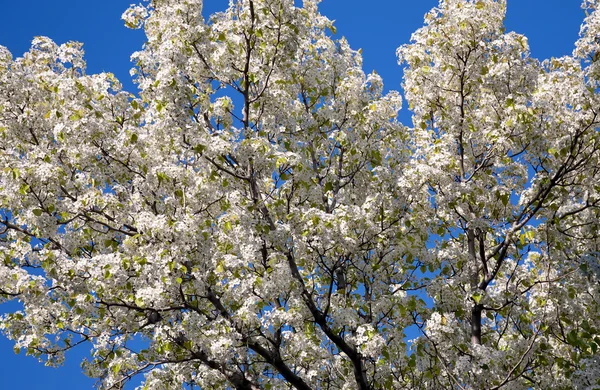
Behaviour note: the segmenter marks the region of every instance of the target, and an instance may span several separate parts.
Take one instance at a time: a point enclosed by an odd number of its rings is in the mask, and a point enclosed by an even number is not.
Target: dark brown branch
[[[287,256],[288,262],[292,275],[299,283],[302,290],[302,297],[305,303],[312,315],[315,322],[332,342],[343,352],[348,356],[353,365],[355,379],[360,390],[369,390],[370,388],[366,376],[366,370],[360,353],[353,347],[344,340],[344,338],[337,334],[332,330],[327,322],[327,318],[318,308],[314,302],[311,295],[308,291],[292,254],[288,251]]]

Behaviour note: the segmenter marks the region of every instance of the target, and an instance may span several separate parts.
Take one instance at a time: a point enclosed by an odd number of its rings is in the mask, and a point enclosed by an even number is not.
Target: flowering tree
[[[46,38],[36,38],[30,51],[16,60],[0,46],[0,239],[0,302],[15,300],[20,309],[0,317],[0,328],[20,349],[53,365],[62,363],[65,351],[84,343],[92,346],[92,356],[82,364],[102,389],[121,388],[134,376],[144,374],[143,389],[179,389],[184,385],[206,389],[527,389],[600,389],[600,241],[599,236],[600,178],[599,89],[600,13],[596,0],[586,0],[587,15],[573,56],[541,62],[529,57],[526,37],[503,31],[506,0],[444,0],[426,16],[426,23],[397,54],[405,68],[404,91],[413,114],[413,128],[396,121],[401,99],[396,91],[384,95],[381,77],[361,71],[361,56],[343,40],[332,39],[333,23],[318,13],[316,0],[295,8],[293,0],[238,0],[206,21],[202,15],[202,0],[152,0],[145,6],[132,6],[123,16],[128,27],[145,29],[148,43],[134,55],[138,96],[125,92],[112,74],[87,75],[79,43],[58,45]]]

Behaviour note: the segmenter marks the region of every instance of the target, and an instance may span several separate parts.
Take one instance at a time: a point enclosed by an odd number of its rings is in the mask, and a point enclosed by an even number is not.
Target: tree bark
[[[481,332],[482,312],[483,306],[479,304],[475,304],[472,309],[471,314],[471,338],[472,344],[477,345],[481,345]]]

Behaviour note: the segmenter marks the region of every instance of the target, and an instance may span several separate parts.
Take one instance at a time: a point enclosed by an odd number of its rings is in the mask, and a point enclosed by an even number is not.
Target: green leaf
[[[40,216],[42,215],[43,211],[44,210],[38,209],[34,209],[33,212],[34,215],[39,217]]]
[[[416,366],[416,360],[415,355],[411,355],[410,359],[408,361],[408,366],[411,368],[415,368]]]
[[[159,185],[163,182],[167,182],[169,178],[168,177],[164,172],[157,172],[157,177],[159,184]]]
[[[381,165],[382,159],[381,153],[377,150],[373,150],[371,154],[371,163],[373,167],[376,167]]]
[[[226,231],[230,231],[232,230],[232,226],[231,221],[226,221],[224,224],[224,230]]]
[[[580,341],[578,335],[576,331],[573,330],[568,333],[566,338],[567,342],[571,345],[576,346],[578,345]]]
[[[82,113],[79,111],[77,111],[75,112],[69,116],[69,120],[73,121],[77,121],[81,119],[82,117]]]
[[[206,146],[199,144],[192,149],[197,153],[201,155],[201,153],[202,155],[205,149],[206,151]]]
[[[313,323],[309,322],[307,322],[304,331],[305,335],[309,338],[312,338],[315,334],[315,328]]]
[[[80,82],[76,81],[75,84],[77,88],[80,92],[84,92],[85,90],[85,88]]]

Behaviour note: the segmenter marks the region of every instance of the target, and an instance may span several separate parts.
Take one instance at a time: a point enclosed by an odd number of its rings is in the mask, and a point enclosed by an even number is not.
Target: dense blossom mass
[[[397,91],[384,94],[381,77],[363,72],[361,55],[343,39],[336,39],[333,23],[317,11],[318,0],[305,0],[301,7],[292,0],[231,0],[228,9],[208,17],[202,15],[202,0],[152,0],[128,9],[123,16],[128,27],[145,29],[148,41],[133,57],[138,94],[125,93],[112,73],[87,75],[80,43],[57,44],[44,37],[35,38],[31,50],[16,60],[0,45],[0,302],[12,309],[0,317],[0,330],[16,344],[14,348],[56,366],[63,361],[65,351],[84,343],[92,352],[82,367],[101,389],[119,389],[131,380],[144,380],[139,389],[291,389],[600,389],[600,12],[598,0],[585,0],[586,16],[573,55],[541,61],[530,57],[527,38],[503,28],[507,0],[443,0],[425,18],[425,23],[397,53],[404,70],[404,96],[414,118],[410,127],[397,122],[402,99]]]

